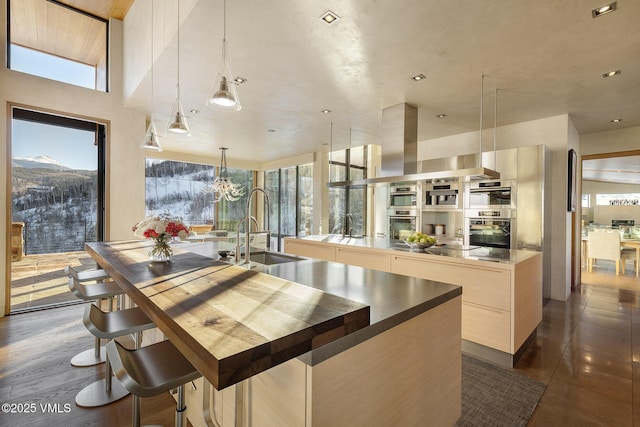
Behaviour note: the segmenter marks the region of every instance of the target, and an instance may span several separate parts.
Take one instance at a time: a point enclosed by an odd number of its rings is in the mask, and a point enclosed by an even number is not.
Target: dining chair
[[[594,261],[597,259],[614,261],[616,268],[616,275],[619,275],[621,271],[624,272],[624,264],[625,260],[629,259],[633,260],[635,265],[635,254],[628,251],[623,251],[621,245],[621,234],[617,231],[590,231],[588,235],[588,271],[592,272]],[[621,260],[622,262],[622,270],[621,267]]]

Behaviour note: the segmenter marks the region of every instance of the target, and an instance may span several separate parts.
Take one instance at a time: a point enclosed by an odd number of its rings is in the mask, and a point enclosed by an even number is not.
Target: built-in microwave
[[[515,208],[512,182],[509,180],[494,180],[490,181],[483,181],[471,182],[469,186],[469,208],[474,209],[494,209]]]
[[[400,183],[396,184],[395,183],[390,185],[389,200],[389,208],[416,207],[417,205],[417,186],[411,183],[403,184]]]

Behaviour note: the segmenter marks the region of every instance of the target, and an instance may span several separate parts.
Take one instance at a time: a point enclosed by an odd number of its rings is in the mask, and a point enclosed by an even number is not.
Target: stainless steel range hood
[[[469,155],[450,158],[424,161],[419,163],[417,159],[417,109],[407,104],[399,104],[384,109],[382,113],[382,163],[380,176],[373,178],[344,181],[328,182],[327,187],[336,187],[374,185],[383,185],[394,182],[413,181],[428,181],[499,179],[501,173],[482,167],[482,157],[477,155]]]

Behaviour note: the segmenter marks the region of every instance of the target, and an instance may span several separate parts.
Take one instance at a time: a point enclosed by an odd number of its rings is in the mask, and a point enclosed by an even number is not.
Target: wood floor
[[[536,338],[514,370],[544,383],[547,387],[529,425],[536,426],[640,426],[640,281],[628,270],[625,276],[617,276],[602,266],[590,274],[583,271],[583,285],[573,293],[567,302],[549,301],[543,306],[543,319]],[[102,408],[86,409],[77,407],[74,402],[75,394],[88,384],[103,377],[103,367],[75,368],[68,363],[74,354],[92,346],[92,338],[81,323],[84,306],[80,305],[9,316],[0,319],[0,403],[38,405],[34,414],[0,414],[0,426],[129,426],[131,416],[130,397]],[[142,424],[157,423],[173,426],[174,400],[168,393],[154,398],[142,399]],[[45,413],[39,408],[40,403],[60,406],[61,413]],[[148,333],[144,341],[159,339]],[[495,426],[502,425],[496,419]]]
[[[75,396],[82,388],[104,377],[104,364],[93,367],[78,368],[70,366],[70,360],[75,354],[92,347],[93,339],[82,323],[83,304],[8,316],[0,319],[0,403],[10,403],[18,411],[20,405],[27,406],[27,410],[34,409],[32,413],[0,413],[0,426],[52,426],[131,426],[131,396],[109,405],[90,409],[75,406]],[[160,396],[141,399],[141,424],[161,424],[167,426],[174,426],[175,400],[167,393]],[[145,344],[161,338],[155,331],[145,334]],[[133,346],[131,339],[125,345]]]

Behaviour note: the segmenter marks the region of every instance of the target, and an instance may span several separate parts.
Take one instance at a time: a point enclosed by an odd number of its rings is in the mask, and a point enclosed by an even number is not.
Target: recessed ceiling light
[[[190,113],[194,114],[198,114],[200,111],[194,108],[193,108],[189,110],[190,112]]]
[[[277,131],[274,129],[268,129],[268,132],[273,133]]]
[[[333,110],[325,109],[321,111],[322,113],[327,114],[331,113],[332,111]]]
[[[624,119],[618,118],[614,119],[612,119],[611,122],[614,123],[618,123],[622,121]]]
[[[244,77],[237,76],[236,78],[235,76],[234,82],[238,84],[243,84],[247,82],[247,79],[243,78]]]
[[[614,11],[617,9],[617,2],[612,2],[612,3],[596,8],[592,10],[592,18],[595,18]]]
[[[447,116],[447,114],[439,114],[435,117],[440,118],[446,118]]]
[[[424,79],[427,77],[423,74],[419,74],[412,77],[411,78],[415,81],[419,81]]]
[[[325,22],[328,24],[331,24],[339,19],[340,17],[336,14],[330,10],[327,10],[320,18]]]
[[[603,74],[602,76],[605,78],[615,76],[613,75],[617,75],[621,73],[621,70],[617,69],[619,70],[614,70]]]

